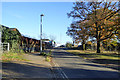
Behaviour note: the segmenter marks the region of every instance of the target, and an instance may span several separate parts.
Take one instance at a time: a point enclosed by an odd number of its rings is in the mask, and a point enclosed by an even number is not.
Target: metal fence
[[[0,45],[0,49],[2,52],[7,51],[11,50],[10,49],[10,47],[9,43],[1,43]]]

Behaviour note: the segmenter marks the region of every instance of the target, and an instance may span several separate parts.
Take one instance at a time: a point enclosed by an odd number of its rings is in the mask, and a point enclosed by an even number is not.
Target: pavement
[[[38,53],[33,53],[35,54],[25,54],[24,57],[30,61],[16,61],[8,63],[2,63],[2,77],[5,78],[23,78],[21,79],[26,78],[24,79],[30,78],[28,79],[33,78],[38,78],[38,80],[42,78],[43,78],[47,79],[52,80],[53,76],[52,72],[51,71],[51,64],[50,66],[49,62],[45,61],[45,57],[38,55]]]

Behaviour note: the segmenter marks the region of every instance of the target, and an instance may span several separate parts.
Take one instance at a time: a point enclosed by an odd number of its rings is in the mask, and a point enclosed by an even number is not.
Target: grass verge
[[[49,62],[51,61],[51,53],[52,55],[51,49],[48,53],[44,52],[41,53],[41,55],[45,56],[45,60]]]
[[[7,53],[8,52],[2,54],[2,62],[6,62],[17,61],[26,61],[28,60],[23,57],[24,55],[24,53],[17,53],[9,52]]]
[[[109,59],[116,60],[120,60],[120,54],[115,54],[110,52],[106,53],[97,53],[88,51],[76,50],[65,50],[68,52],[72,53],[81,57],[85,59]]]
[[[85,50],[87,51],[77,50],[66,50],[66,51],[81,57],[94,63],[98,63],[109,68],[110,68],[114,69],[119,70],[120,64],[119,65],[120,59],[120,54],[117,54],[113,52],[111,52],[103,53],[105,52],[101,53],[96,53],[93,51],[94,52],[89,51]]]

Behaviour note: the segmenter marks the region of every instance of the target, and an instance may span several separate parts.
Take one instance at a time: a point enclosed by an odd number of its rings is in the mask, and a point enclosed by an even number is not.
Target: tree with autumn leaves
[[[82,44],[82,50],[85,50],[85,44],[89,37],[89,35],[86,35],[90,32],[87,30],[88,29],[83,26],[78,23],[80,22],[74,22],[74,24],[73,22],[69,28],[68,27],[67,35],[71,36],[72,38],[73,36],[74,42],[78,44],[80,41]],[[82,33],[82,34],[81,35],[81,33]],[[84,34],[83,35],[83,33],[84,33]]]
[[[69,17],[72,17],[78,21],[74,22],[74,28],[73,26],[73,22],[71,25],[68,29],[67,34],[71,36],[76,40],[81,40],[82,42],[88,40],[86,39],[92,38],[96,40],[97,42],[97,53],[100,53],[100,43],[106,40],[111,39],[116,39],[114,38],[120,39],[120,25],[119,21],[120,19],[120,13],[119,15],[120,10],[118,6],[119,4],[119,2],[78,2],[74,3],[74,5],[73,10],[69,13],[68,14]]]

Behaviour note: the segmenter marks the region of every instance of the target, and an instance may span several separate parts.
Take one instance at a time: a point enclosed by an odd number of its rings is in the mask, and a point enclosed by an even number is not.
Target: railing
[[[10,49],[10,44],[8,43],[1,43],[0,46],[0,50],[4,52],[5,51],[9,51]]]

